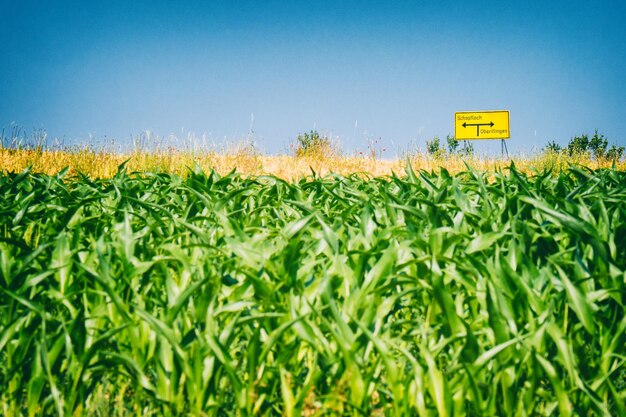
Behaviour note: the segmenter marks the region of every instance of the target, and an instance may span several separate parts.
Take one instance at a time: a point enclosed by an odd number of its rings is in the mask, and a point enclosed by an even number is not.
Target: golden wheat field
[[[528,156],[499,157],[446,155],[442,157],[434,157],[425,153],[407,154],[404,158],[385,159],[357,156],[340,156],[326,153],[301,156],[260,154],[252,149],[242,148],[232,152],[217,152],[211,151],[197,152],[172,150],[162,151],[137,151],[126,153],[87,149],[59,150],[16,149],[0,148],[0,169],[1,173],[20,172],[29,167],[34,172],[54,174],[65,168],[69,169],[69,175],[81,173],[94,178],[108,178],[115,174],[124,161],[128,170],[142,172],[166,172],[184,175],[196,166],[205,171],[214,170],[218,173],[225,174],[234,170],[242,175],[273,175],[286,180],[295,180],[312,175],[322,176],[333,173],[343,175],[358,173],[374,176],[383,176],[404,172],[408,160],[415,170],[435,171],[443,168],[454,174],[470,167],[480,171],[495,172],[509,166],[512,161],[518,169],[525,172],[549,168],[559,171],[571,165],[583,166],[593,169],[614,167],[619,170],[626,169],[626,161],[597,160],[585,154],[570,156],[563,153],[544,153]]]

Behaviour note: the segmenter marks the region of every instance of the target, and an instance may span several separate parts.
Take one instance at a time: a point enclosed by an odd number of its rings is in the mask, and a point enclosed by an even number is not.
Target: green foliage
[[[563,151],[563,150],[562,146],[554,141],[550,141],[544,148],[544,152],[555,153],[559,153]]]
[[[567,147],[567,151],[569,156],[580,154],[589,154],[598,160],[607,158],[610,159],[620,159],[623,153],[623,148],[624,147],[617,147],[614,144],[607,153],[608,142],[607,138],[596,130],[591,138],[585,134],[572,138]]]
[[[332,144],[330,139],[325,136],[321,136],[317,130],[311,130],[310,132],[298,135],[296,142],[296,156],[327,156],[332,150]]]
[[[384,416],[625,415],[626,359],[626,172],[572,168],[562,172],[538,171],[527,177],[512,166],[504,173],[463,172],[456,175],[408,170],[403,177],[372,178],[331,176],[292,183],[269,176],[254,178],[193,171],[186,177],[152,173],[130,174],[122,167],[112,179],[95,180],[85,176],[66,178],[66,171],[53,176],[25,172],[0,176],[0,415],[6,416],[141,415],[163,416],[288,415]]]
[[[426,149],[427,153],[441,159],[446,155],[453,155],[470,156],[474,154],[474,148],[472,144],[466,141],[462,144],[451,135],[446,135],[446,146],[442,143],[438,136],[436,136],[432,139],[426,141]]]
[[[625,148],[624,146],[620,146],[612,145],[609,149],[606,154],[606,159],[616,161],[621,159],[624,154]]]
[[[552,140],[544,149],[545,152],[558,154],[559,153],[566,152],[568,156],[587,155],[594,158],[599,161],[602,160],[617,161],[621,159],[624,154],[624,147],[613,145],[609,148],[608,139],[596,130],[591,138],[586,133],[572,138],[565,149]]]
[[[445,153],[445,149],[442,145],[440,140],[438,136],[436,136],[430,140],[426,140],[426,149],[427,153],[435,157],[442,157]]]
[[[589,138],[587,134],[582,134],[584,135],[576,136],[569,141],[567,148],[568,153],[570,156],[578,154],[588,153],[589,149]]]
[[[599,135],[597,129],[593,136],[589,141],[589,148],[593,155],[597,159],[601,159],[605,157],[606,151],[608,145],[608,141],[603,135]]]
[[[457,140],[452,136],[447,134],[446,139],[447,143],[448,151],[449,154],[453,154],[457,152],[457,148],[458,149],[460,144],[458,140]]]

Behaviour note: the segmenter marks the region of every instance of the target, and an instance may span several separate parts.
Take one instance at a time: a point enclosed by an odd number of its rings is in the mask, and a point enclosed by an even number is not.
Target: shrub
[[[446,155],[454,155],[469,156],[474,154],[474,148],[472,144],[467,142],[461,147],[460,142],[450,135],[446,135],[446,139],[447,149],[442,143],[438,136],[426,141],[426,149],[427,153],[435,157],[440,158]]]
[[[311,157],[315,156],[318,157],[326,157],[335,153],[330,139],[326,136],[321,136],[317,130],[311,130],[310,132],[298,135],[296,142],[295,156],[300,157],[304,157],[302,156]]]
[[[623,155],[625,150],[624,146],[620,146],[612,145],[610,149],[607,151],[606,155],[606,159],[616,161],[621,159]]]
[[[584,135],[576,136],[569,141],[567,148],[568,156],[572,156],[576,154],[583,154],[588,152],[589,148],[589,139],[587,134],[582,134]]]
[[[562,146],[560,145],[554,141],[551,141],[543,148],[544,152],[551,153],[561,153],[563,150]]]
[[[604,158],[606,153],[606,149],[608,145],[608,141],[604,135],[599,134],[596,128],[594,135],[589,142],[589,148],[591,152],[596,159],[600,159]]]
[[[453,154],[457,151],[460,144],[461,143],[452,136],[448,135],[447,134],[446,138],[448,149],[449,154]]]
[[[603,134],[599,134],[597,128],[591,138],[586,133],[571,139],[566,149],[569,156],[585,154],[591,156],[597,160],[601,160],[605,159],[610,160],[618,160],[624,155],[624,147],[613,145],[607,150],[608,144],[608,140]],[[548,151],[550,150],[554,150],[553,146],[559,146],[552,142],[544,149]]]
[[[445,149],[442,145],[440,140],[438,136],[436,136],[430,140],[426,140],[426,149],[427,153],[436,157],[442,157],[445,153]]]

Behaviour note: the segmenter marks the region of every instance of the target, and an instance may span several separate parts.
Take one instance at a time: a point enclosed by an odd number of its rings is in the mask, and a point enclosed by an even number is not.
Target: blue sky
[[[368,141],[378,139],[388,156],[423,145],[427,139],[453,133],[454,111],[502,109],[511,111],[511,139],[507,145],[512,152],[528,152],[553,140],[565,144],[573,135],[599,130],[613,143],[626,145],[623,123],[626,111],[626,1],[469,1],[318,1],[314,2],[276,1],[16,1],[0,0],[0,128],[10,129],[14,124],[29,129],[45,129],[51,138],[62,138],[65,145],[97,143],[113,140],[122,145],[130,143],[130,136],[148,130],[162,136],[205,135],[209,143],[238,142],[252,133],[259,148],[268,153],[285,152],[299,133],[313,129],[334,136],[347,152],[366,150]],[[476,143],[478,151],[499,150],[499,143]]]

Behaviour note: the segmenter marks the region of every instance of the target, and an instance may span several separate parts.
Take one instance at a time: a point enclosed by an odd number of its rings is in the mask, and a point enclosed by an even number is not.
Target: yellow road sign
[[[460,140],[497,139],[510,139],[509,111],[480,111],[478,112],[459,112],[455,113],[455,139]]]

